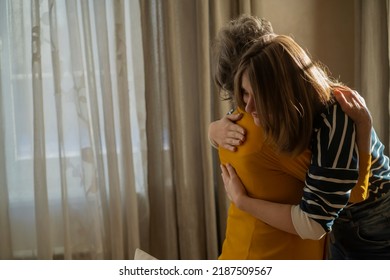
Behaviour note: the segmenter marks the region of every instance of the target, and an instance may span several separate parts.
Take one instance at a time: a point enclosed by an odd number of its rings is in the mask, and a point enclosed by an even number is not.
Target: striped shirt
[[[351,208],[359,206],[364,203],[369,203],[374,201],[380,198],[385,195],[390,193],[390,174],[389,157],[384,154],[384,145],[380,141],[375,132],[372,128],[371,135],[371,163],[369,183],[368,190],[368,199],[361,203],[350,206]]]
[[[306,178],[303,197],[300,206],[299,215],[295,208],[295,223],[293,218],[293,222],[302,238],[312,238],[310,231],[312,228],[307,221],[311,219],[320,224],[325,233],[331,230],[334,221],[344,207],[352,207],[373,201],[390,191],[390,177],[389,158],[382,153],[384,148],[373,129],[371,135],[371,164],[369,182],[369,196],[367,200],[356,204],[350,205],[348,203],[352,189],[357,182],[359,174],[359,156],[356,141],[356,132],[354,123],[342,110],[337,103],[329,107],[326,112],[322,113],[314,130],[312,142],[312,158]],[[306,228],[298,230],[303,224]]]

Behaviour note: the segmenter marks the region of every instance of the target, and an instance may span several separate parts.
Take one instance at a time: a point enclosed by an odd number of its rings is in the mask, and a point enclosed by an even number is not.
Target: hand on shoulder
[[[334,95],[337,101],[340,105],[342,109],[355,123],[358,126],[372,127],[372,118],[370,113],[366,105],[364,98],[356,91],[352,90],[348,88],[338,88],[334,90]]]

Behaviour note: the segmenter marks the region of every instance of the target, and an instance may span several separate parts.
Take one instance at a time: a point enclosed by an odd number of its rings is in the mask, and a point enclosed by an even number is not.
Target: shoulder
[[[317,133],[321,133],[321,137],[323,140],[327,139],[327,141],[332,141],[343,138],[346,136],[354,135],[355,131],[355,126],[353,121],[342,109],[340,105],[337,103],[326,108],[320,115],[317,119],[314,131]]]
[[[355,143],[356,133],[354,123],[350,117],[343,112],[340,106],[336,103],[328,107],[321,113],[317,122],[317,126],[314,131],[312,146],[313,156],[315,156],[318,161],[318,165],[324,165],[337,167],[344,166],[348,166],[351,158],[355,157]]]
[[[341,122],[348,120],[348,121],[352,121],[346,113],[342,110],[341,106],[337,103],[330,105],[323,109],[323,110],[318,117],[315,126],[315,128],[327,127],[331,126],[335,126]]]

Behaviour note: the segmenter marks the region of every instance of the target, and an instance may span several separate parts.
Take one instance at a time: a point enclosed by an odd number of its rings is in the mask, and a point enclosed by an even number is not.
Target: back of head
[[[257,17],[248,15],[243,15],[231,21],[219,31],[214,45],[216,68],[214,76],[215,82],[221,93],[225,93],[225,99],[232,99],[234,90],[234,77],[241,57],[250,47],[253,41],[264,35],[273,33],[273,29],[271,23],[265,19],[261,19]]]

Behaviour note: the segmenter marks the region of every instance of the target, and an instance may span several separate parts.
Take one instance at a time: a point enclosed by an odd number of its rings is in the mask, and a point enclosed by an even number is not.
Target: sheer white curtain
[[[0,42],[0,244],[0,259],[50,259],[54,258],[77,259],[115,259],[132,258],[136,247],[140,245],[140,225],[144,224],[143,235],[147,234],[148,209],[146,195],[146,153],[144,77],[139,1],[99,0],[95,1],[55,0],[39,1],[10,0],[0,2],[1,37]]]

